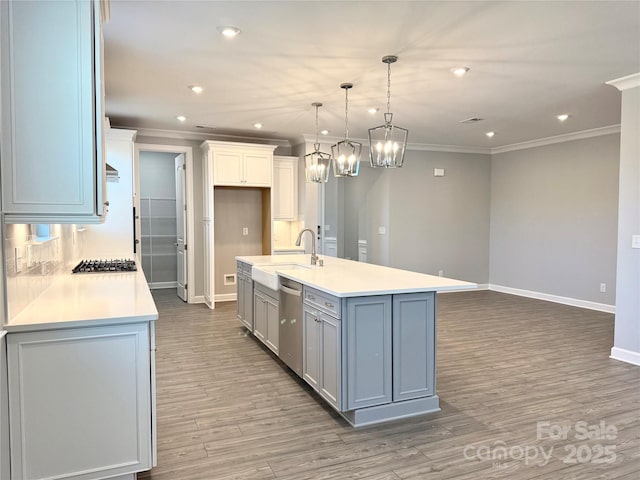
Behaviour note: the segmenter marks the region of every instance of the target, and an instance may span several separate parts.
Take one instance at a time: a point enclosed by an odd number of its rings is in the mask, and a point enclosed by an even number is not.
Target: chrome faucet
[[[305,232],[309,232],[311,235],[312,244],[311,261],[311,265],[316,265],[319,259],[316,250],[316,235],[313,230],[309,228],[304,228],[306,229],[301,230],[295,243],[296,246],[300,246],[302,237]]]

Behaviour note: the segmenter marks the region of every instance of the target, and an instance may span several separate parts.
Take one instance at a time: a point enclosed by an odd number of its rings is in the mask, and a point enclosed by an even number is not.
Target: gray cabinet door
[[[266,325],[267,331],[265,343],[274,353],[279,354],[279,303],[274,301],[267,297],[266,300]]]
[[[318,311],[304,304],[303,307],[303,379],[317,390],[319,386],[320,370],[320,351],[319,347],[320,341]]]
[[[245,321],[245,302],[244,293],[245,287],[244,276],[240,267],[237,271],[237,317],[244,325]]]
[[[251,278],[243,275],[243,293],[242,291],[243,299],[243,322],[247,328],[251,331],[253,331],[253,282]]]
[[[2,77],[2,120],[3,128],[1,146],[2,207],[13,223],[98,223],[103,213],[103,182],[104,177],[102,123],[101,37],[98,5],[93,2],[80,0],[73,2],[0,2]]]
[[[320,338],[321,342],[320,369],[320,394],[332,405],[340,411],[342,406],[341,397],[341,329],[340,320],[325,314],[320,314]]]
[[[435,295],[432,291],[427,293],[393,295],[393,400],[398,401],[434,395],[435,359]]]
[[[117,477],[150,469],[152,461],[150,337],[148,323],[66,329],[8,334],[7,339],[9,370],[10,447],[13,479],[80,479]]]
[[[347,411],[391,402],[392,396],[392,331],[391,295],[366,297],[355,297],[347,299],[346,337],[347,347]]]
[[[266,342],[267,328],[267,311],[266,300],[264,296],[256,290],[254,294],[254,329],[253,331],[256,337],[260,339],[262,342]]]

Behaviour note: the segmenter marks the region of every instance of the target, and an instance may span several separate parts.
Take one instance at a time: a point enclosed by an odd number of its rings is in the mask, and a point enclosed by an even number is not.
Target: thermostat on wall
[[[444,177],[445,175],[445,169],[441,168],[434,168],[434,177]]]

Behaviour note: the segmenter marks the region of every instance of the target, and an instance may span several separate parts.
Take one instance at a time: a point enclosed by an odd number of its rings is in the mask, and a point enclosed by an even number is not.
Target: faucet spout
[[[312,244],[311,261],[311,265],[316,265],[318,261],[318,256],[316,250],[316,235],[314,231],[310,228],[306,228],[301,230],[297,238],[295,245],[300,247],[301,243],[302,237],[305,232],[309,232],[311,235]]]

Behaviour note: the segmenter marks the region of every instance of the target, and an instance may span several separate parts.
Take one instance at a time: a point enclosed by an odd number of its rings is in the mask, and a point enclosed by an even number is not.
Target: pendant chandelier
[[[397,56],[388,55],[382,58],[382,62],[387,64],[388,69],[387,82],[387,113],[384,114],[385,124],[368,130],[370,154],[370,163],[372,167],[397,168],[402,167],[404,158],[408,134],[408,130],[397,126],[393,125],[392,120],[393,115],[390,110],[391,64],[398,60]]]
[[[314,150],[312,153],[305,155],[305,171],[306,181],[310,183],[326,183],[328,179],[331,157],[329,154],[320,151],[320,144],[318,138],[318,110],[323,104],[315,101],[311,106],[315,107],[316,113],[315,119],[316,123],[316,140],[314,144]]]
[[[345,139],[332,146],[333,167],[334,177],[350,177],[357,176],[359,172],[361,151],[362,144],[354,141],[349,140],[348,127],[348,92],[354,85],[350,83],[344,83],[339,86],[345,90]]]

